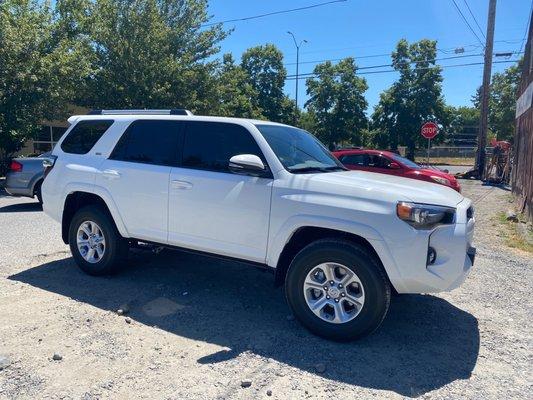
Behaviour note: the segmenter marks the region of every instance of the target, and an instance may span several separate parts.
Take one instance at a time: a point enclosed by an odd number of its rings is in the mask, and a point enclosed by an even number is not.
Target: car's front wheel
[[[364,246],[344,240],[332,239],[324,239],[309,244],[296,255],[289,268],[285,285],[286,296],[289,304],[298,320],[313,333],[326,338],[336,340],[352,340],[368,335],[378,328],[386,314],[390,303],[391,289],[381,265],[372,252]]]
[[[99,207],[90,205],[83,208],[76,212],[71,221],[69,232],[69,243],[72,254],[78,266],[86,273],[92,275],[102,275],[114,273],[127,256],[128,246],[126,241],[121,237],[109,215]]]

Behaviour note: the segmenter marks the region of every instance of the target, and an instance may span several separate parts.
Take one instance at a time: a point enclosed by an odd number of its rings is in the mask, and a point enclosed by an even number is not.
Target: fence
[[[519,98],[517,102],[516,123],[516,128],[514,144],[515,148],[514,165],[511,182],[513,192],[518,198],[520,208],[524,211],[529,220],[533,222],[533,110],[532,106],[533,100],[533,63],[531,59],[532,54],[533,36],[532,24],[530,24],[527,44],[525,50],[521,82],[519,92]]]
[[[475,157],[476,153],[477,147],[432,147],[430,150],[430,157],[437,157],[460,158],[471,158]],[[415,151],[415,157],[427,157],[427,149],[419,149]]]

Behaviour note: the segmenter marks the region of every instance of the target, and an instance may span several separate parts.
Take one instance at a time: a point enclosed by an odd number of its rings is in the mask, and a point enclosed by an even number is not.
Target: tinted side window
[[[388,159],[382,156],[378,155],[370,155],[369,158],[369,167],[382,168],[386,169],[390,168],[390,163],[392,162]]]
[[[81,154],[85,154],[89,152],[95,144],[113,123],[113,120],[84,120],[86,121],[81,121],[76,124],[62,143],[61,148],[65,153]]]
[[[349,155],[346,155],[342,156],[340,160],[343,164],[352,165],[365,166],[366,164],[366,155],[364,154],[353,154]]]
[[[235,124],[212,122],[188,122],[184,143],[182,167],[201,169],[223,172],[229,171],[228,166],[230,158],[235,155],[242,154],[253,154],[258,156],[265,162],[263,155],[257,144],[251,134],[243,127]]]
[[[110,158],[117,160],[150,164],[173,166],[177,165],[180,144],[182,143],[182,122],[178,121],[152,120],[136,120],[126,130],[117,144]]]

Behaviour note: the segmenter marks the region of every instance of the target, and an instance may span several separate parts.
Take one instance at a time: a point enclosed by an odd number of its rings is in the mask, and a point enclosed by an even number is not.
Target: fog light
[[[435,249],[431,247],[428,248],[427,259],[427,265],[431,265],[435,263],[437,255]]]

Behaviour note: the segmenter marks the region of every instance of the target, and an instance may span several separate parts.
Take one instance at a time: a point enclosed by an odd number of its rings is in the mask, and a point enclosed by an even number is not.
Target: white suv
[[[474,224],[472,202],[446,186],[382,174],[346,170],[315,137],[301,129],[272,122],[231,118],[193,116],[185,110],[98,111],[86,115],[70,117],[72,125],[55,147],[52,158],[46,162],[46,176],[42,189],[45,213],[62,224],[63,240],[70,245],[74,259],[82,270],[93,275],[108,274],[120,267],[130,245],[141,242],[228,257],[271,269],[278,284],[284,284],[287,300],[295,316],[313,333],[336,340],[354,339],[370,333],[380,325],[388,310],[391,292],[404,293],[436,292],[454,289],[464,281],[473,264],[475,249],[471,246]]]

